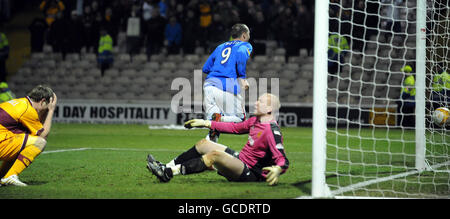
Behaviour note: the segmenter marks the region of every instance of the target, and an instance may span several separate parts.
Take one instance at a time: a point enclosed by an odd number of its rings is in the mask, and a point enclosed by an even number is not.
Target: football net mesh
[[[329,38],[327,99],[328,101],[326,159],[326,182],[333,196],[423,197],[449,197],[450,193],[449,154],[450,140],[448,129],[434,126],[431,119],[432,110],[439,106],[448,106],[447,101],[433,99],[433,76],[439,71],[445,70],[448,66],[450,33],[449,8],[447,1],[426,1],[426,54],[424,58],[426,65],[426,126],[426,155],[427,171],[417,171],[415,167],[416,150],[414,102],[405,101],[400,97],[408,74],[414,75],[416,60],[416,24],[417,4],[416,0],[383,0],[369,1],[331,0],[329,4]],[[407,74],[401,70],[407,65],[411,66],[412,72]]]

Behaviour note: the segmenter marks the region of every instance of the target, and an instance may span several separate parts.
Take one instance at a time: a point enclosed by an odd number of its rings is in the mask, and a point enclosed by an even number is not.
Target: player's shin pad
[[[181,164],[181,174],[184,175],[203,172],[208,169],[202,158],[194,158]]]

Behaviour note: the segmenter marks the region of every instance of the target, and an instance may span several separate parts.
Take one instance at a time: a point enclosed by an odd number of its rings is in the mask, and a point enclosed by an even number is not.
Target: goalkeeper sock
[[[203,161],[203,160],[200,156],[199,158],[195,158],[187,161],[182,164],[181,165],[181,174],[184,175],[203,172],[208,169],[208,168]]]
[[[34,158],[38,156],[41,152],[41,150],[35,146],[33,145],[29,145],[19,154],[11,168],[9,170],[3,178],[7,178],[12,175],[18,175],[33,162]]]
[[[172,170],[172,174],[175,175],[177,175],[181,173],[180,171],[181,167],[181,165],[182,164],[172,165],[167,164],[166,167],[171,169]]]
[[[201,155],[196,149],[195,144],[194,146],[185,152],[181,154],[173,160],[175,165],[180,164],[181,164],[192,159],[201,157]]]

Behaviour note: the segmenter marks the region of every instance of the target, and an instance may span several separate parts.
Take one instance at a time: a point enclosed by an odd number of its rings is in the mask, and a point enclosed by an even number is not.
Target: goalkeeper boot
[[[28,185],[20,181],[17,175],[12,175],[6,178],[2,178],[0,182],[3,186],[9,185],[20,186],[26,186]]]
[[[169,182],[170,180],[173,176],[172,170],[171,168],[167,168],[165,165],[158,161],[151,155],[149,154],[147,158],[147,167],[160,181],[161,182]]]
[[[218,142],[218,137],[219,139],[220,132],[219,132],[215,130],[210,130],[208,135],[209,139],[210,140],[214,142]],[[217,113],[214,113],[212,116],[212,121],[219,122],[221,121],[221,114]]]

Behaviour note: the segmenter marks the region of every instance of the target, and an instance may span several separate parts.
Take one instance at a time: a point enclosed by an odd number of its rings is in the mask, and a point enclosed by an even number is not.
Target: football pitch
[[[229,182],[214,171],[209,171],[199,174],[175,177],[168,183],[160,183],[158,179],[150,173],[146,167],[146,156],[150,153],[162,162],[168,162],[176,156],[191,147],[199,140],[205,137],[208,129],[177,130],[149,129],[147,125],[91,124],[67,124],[55,123],[52,127],[46,148],[20,176],[21,181],[29,185],[25,187],[16,187],[12,186],[0,187],[0,199],[33,199],[37,198],[48,199],[61,198],[82,199],[206,199],[286,199],[300,196],[310,195],[311,165],[311,144],[312,140],[310,128],[282,128],[288,158],[291,164],[288,172],[281,177],[278,185],[273,188],[264,183],[239,183]],[[239,151],[247,141],[248,134],[238,135],[222,134],[219,142]]]
[[[37,157],[33,164],[20,175],[20,179],[30,186],[24,187],[16,187],[12,186],[0,187],[0,199],[58,199],[62,198],[75,199],[230,199],[288,199],[311,195],[312,155],[312,128],[282,128],[285,151],[290,163],[288,171],[282,175],[278,185],[272,187],[263,182],[240,183],[228,181],[214,171],[209,171],[199,174],[174,177],[169,183],[160,183],[158,179],[149,172],[146,167],[146,158],[149,153],[162,162],[166,163],[195,144],[199,140],[205,137],[208,129],[175,130],[161,129],[149,129],[147,125],[95,124],[69,124],[55,123],[52,128],[45,151]],[[248,134],[239,135],[222,134],[219,142],[235,150],[239,151],[247,141]],[[414,139],[414,131],[398,132],[391,130],[392,135],[400,134],[405,138]],[[365,155],[352,155],[359,161],[361,156],[370,157],[370,153]],[[373,147],[374,143],[370,141],[369,147]],[[382,142],[375,143],[382,148]],[[390,156],[385,159],[396,159]],[[412,144],[410,150],[415,151]],[[386,133],[381,128],[380,133]],[[336,153],[332,150],[327,153]],[[360,142],[361,138],[354,140]]]

